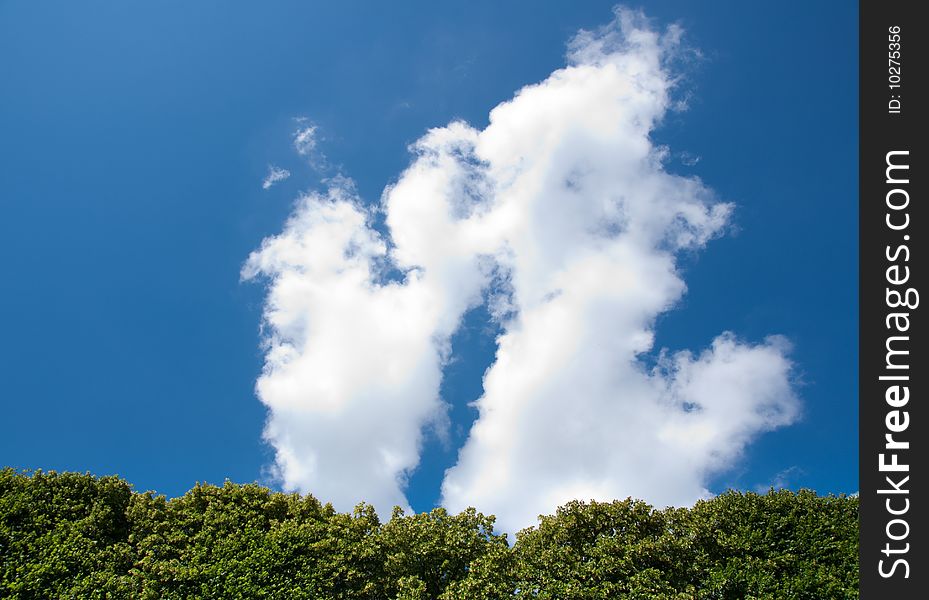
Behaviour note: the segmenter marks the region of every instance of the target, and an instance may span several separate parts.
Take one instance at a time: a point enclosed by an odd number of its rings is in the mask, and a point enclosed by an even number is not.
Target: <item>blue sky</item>
[[[460,119],[481,132],[491,109],[565,65],[566,45],[581,29],[593,30],[611,23],[613,2],[279,3],[0,3],[0,246],[6,267],[0,303],[4,433],[0,438],[0,463],[16,467],[117,473],[141,488],[177,496],[198,481],[259,481],[274,485],[275,445],[261,440],[269,409],[254,393],[265,359],[259,330],[269,281],[239,281],[243,264],[267,237],[280,234],[301,193],[325,193],[335,174],[352,178],[356,203],[374,205],[412,162],[407,147],[432,129]],[[684,58],[669,68],[682,77],[673,93],[688,109],[667,111],[647,139],[670,150],[661,171],[671,177],[698,177],[718,202],[734,204],[728,223],[703,246],[678,252],[675,265],[688,291],[655,316],[653,348],[640,359],[653,366],[661,348],[700,355],[725,330],[752,348],[774,333],[790,340],[791,383],[800,408],[789,424],[753,433],[738,455],[700,480],[712,492],[783,485],[836,493],[857,491],[857,5],[842,3],[720,3],[652,2],[641,6],[657,33],[676,22],[684,29]],[[505,325],[489,317],[486,306],[465,310],[461,327],[451,330],[440,395],[451,406],[444,440],[426,426],[417,468],[410,474],[405,496],[414,510],[439,503],[444,471],[454,466],[478,411],[473,406]],[[302,156],[294,147],[294,133],[313,125],[314,150]],[[287,170],[291,176],[262,189],[271,165]],[[457,480],[468,490],[468,468]]]

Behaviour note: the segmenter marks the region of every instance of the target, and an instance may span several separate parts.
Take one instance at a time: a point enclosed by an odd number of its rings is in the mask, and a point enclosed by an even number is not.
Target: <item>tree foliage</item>
[[[572,599],[809,599],[858,597],[858,498],[842,496],[819,497],[812,492],[773,491],[763,494],[729,492],[691,507],[658,510],[641,501],[571,502],[517,535],[514,544],[494,532],[494,518],[469,509],[455,516],[440,508],[407,516],[399,508],[382,524],[371,505],[361,504],[350,514],[338,512],[311,496],[278,493],[254,484],[199,485],[172,501],[150,493],[137,493],[121,478],[37,471],[29,474],[7,469],[0,471],[0,598],[268,598],[448,600],[498,600],[503,598]]]

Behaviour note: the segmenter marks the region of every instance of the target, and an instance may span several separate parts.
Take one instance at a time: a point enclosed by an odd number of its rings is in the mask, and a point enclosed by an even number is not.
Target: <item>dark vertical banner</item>
[[[929,362],[924,351],[927,333],[925,303],[929,296],[921,297],[929,270],[925,237],[929,234],[926,191],[929,168],[923,112],[929,109],[924,85],[929,76],[929,22],[917,18],[918,2],[863,0],[860,9],[860,116],[859,197],[860,235],[860,338],[859,365],[861,534],[860,539],[861,598],[869,599],[926,598],[929,588],[929,565],[926,561],[929,472],[926,458],[929,453],[929,413],[924,406],[929,399]]]

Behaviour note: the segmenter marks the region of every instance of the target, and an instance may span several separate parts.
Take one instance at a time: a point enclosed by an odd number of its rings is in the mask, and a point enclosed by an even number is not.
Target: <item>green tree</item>
[[[254,484],[197,485],[181,497],[169,500],[150,492],[136,493],[119,477],[94,477],[88,474],[42,472],[22,473],[7,468],[0,471],[0,598],[270,598],[344,600],[498,600],[516,598],[573,600],[620,599],[837,599],[858,597],[858,499],[841,496],[820,497],[810,491],[774,491],[764,494],[729,492],[687,508],[657,510],[642,501],[570,502],[518,534],[513,547],[493,529],[495,519],[470,508],[454,516],[440,508],[427,513],[408,515],[396,508],[390,521],[381,524],[372,506],[360,503],[352,513],[340,513],[310,495],[282,494]]]
[[[538,527],[523,530],[518,534],[515,550],[518,567],[517,597],[553,599],[673,598],[694,589],[692,574],[689,569],[694,553],[693,545],[670,526],[676,513],[657,511],[642,501],[629,499],[610,503],[573,501],[557,509],[555,516],[541,516]]]
[[[127,483],[115,477],[96,478],[88,474],[45,472],[37,471],[28,476],[4,468],[0,474],[0,596],[8,598],[29,598],[68,597],[95,598],[127,596],[131,588],[129,572],[132,565],[131,547],[128,542],[129,524],[126,515],[132,492]]]
[[[183,496],[171,501],[140,494],[134,509],[138,566],[138,594],[144,598],[376,598],[381,581],[381,560],[373,544],[373,535],[379,524],[372,507],[360,505],[353,515],[339,514],[329,505],[323,506],[313,497],[275,493],[254,484],[238,485],[228,482],[222,487],[199,484]]]
[[[450,515],[444,508],[437,508],[428,513],[405,515],[400,508],[395,508],[392,518],[381,528],[379,539],[385,554],[385,568],[389,583],[387,590],[388,597],[404,598],[410,600],[430,600],[449,598],[462,598],[462,594],[474,591],[485,595],[472,597],[493,597],[494,589],[482,591],[476,590],[477,574],[472,576],[472,565],[477,565],[482,575],[480,582],[492,585],[496,582],[485,576],[488,556],[501,556],[509,552],[506,537],[493,535],[494,516],[485,516],[470,508],[457,515]]]
[[[858,598],[858,499],[844,496],[819,497],[808,489],[798,492],[772,490],[764,495],[732,491],[707,501],[698,502],[687,515],[689,533],[699,551],[695,567],[701,580],[701,598],[713,599],[780,598],[787,599]]]

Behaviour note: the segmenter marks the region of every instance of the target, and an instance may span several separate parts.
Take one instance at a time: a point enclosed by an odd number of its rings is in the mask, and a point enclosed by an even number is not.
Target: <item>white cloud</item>
[[[679,157],[682,164],[686,166],[694,166],[700,162],[701,157],[686,151],[680,153]]]
[[[793,485],[795,480],[804,474],[804,470],[797,466],[791,466],[777,473],[768,484],[758,484],[754,486],[754,491],[760,494],[767,493],[770,489],[779,490],[787,488]]]
[[[268,189],[277,183],[287,179],[291,174],[289,170],[271,165],[269,165],[268,174],[262,182],[262,189]]]
[[[320,141],[324,141],[320,134],[319,126],[305,117],[296,117],[295,121],[299,127],[293,133],[293,146],[298,155],[304,158],[308,166],[320,173],[330,172],[331,167],[326,156],[320,149]]]
[[[293,144],[296,151],[302,156],[309,156],[313,154],[317,147],[317,126],[311,124],[307,125],[305,120],[300,119],[302,127],[293,133]]]
[[[262,273],[271,279],[265,315],[268,338],[265,370],[257,385],[258,396],[271,408],[265,435],[277,450],[277,465],[286,489],[310,490],[344,509],[364,499],[382,508],[405,503],[400,477],[418,463],[419,427],[439,409],[436,396],[440,374],[440,356],[430,337],[438,311],[430,302],[427,289],[413,276],[406,285],[373,283],[377,261],[384,258],[387,245],[368,225],[369,214],[343,180],[339,181],[324,195],[304,196],[281,234],[267,240],[250,258],[242,274],[246,279]]]
[[[487,300],[503,328],[495,361],[486,373],[477,422],[443,484],[443,503],[456,512],[469,505],[497,515],[502,528],[512,532],[571,498],[643,498],[657,504],[685,504],[707,495],[707,478],[730,467],[757,434],[791,423],[799,410],[791,385],[787,343],[776,336],[752,345],[723,332],[701,354],[663,352],[656,368],[648,369],[640,358],[653,348],[655,318],[675,305],[686,290],[674,263],[679,251],[699,249],[725,229],[732,206],[718,202],[700,180],[667,174],[662,165],[669,152],[652,144],[649,133],[674,103],[666,61],[680,42],[679,28],[656,34],[638,13],[619,10],[613,23],[596,32],[581,32],[570,45],[569,65],[493,109],[484,131],[459,122],[431,130],[413,146],[415,160],[381,199],[388,232],[380,234],[371,227],[372,210],[363,206],[345,180],[333,181],[327,194],[303,197],[281,235],[270,238],[250,257],[242,276],[271,278],[266,309],[267,361],[256,390],[271,411],[265,435],[276,449],[279,472],[287,488],[310,491],[344,509],[365,498],[384,512],[403,501],[404,479],[418,463],[420,432],[427,423],[441,422],[445,407],[437,394],[450,340],[466,309]],[[405,273],[403,281],[384,281],[387,267]]]

